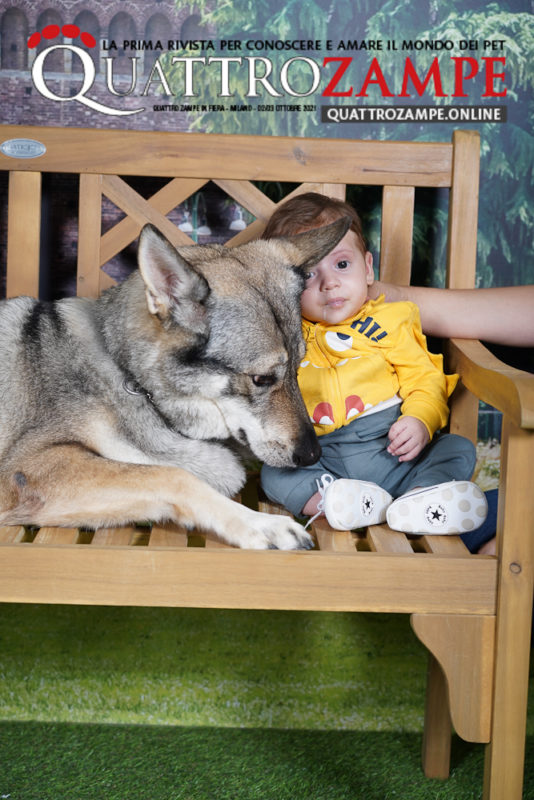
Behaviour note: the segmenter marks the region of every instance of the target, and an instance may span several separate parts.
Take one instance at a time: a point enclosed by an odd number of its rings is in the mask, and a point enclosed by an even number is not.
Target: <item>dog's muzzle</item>
[[[315,463],[321,455],[321,446],[312,427],[306,429],[295,447],[293,454],[293,462],[296,467],[304,467]]]

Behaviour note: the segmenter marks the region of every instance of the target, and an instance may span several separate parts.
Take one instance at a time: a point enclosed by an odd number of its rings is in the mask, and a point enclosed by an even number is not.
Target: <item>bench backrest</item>
[[[99,268],[137,236],[145,221],[151,221],[176,244],[188,244],[192,241],[164,216],[211,179],[257,219],[228,243],[232,245],[259,235],[275,206],[251,181],[284,181],[300,183],[297,192],[313,190],[344,198],[346,184],[383,186],[380,273],[384,280],[410,283],[415,188],[422,187],[445,187],[450,188],[447,284],[455,288],[474,287],[475,273],[479,161],[479,135],[471,131],[455,131],[452,143],[427,143],[277,138],[267,137],[3,126],[1,140],[32,139],[44,144],[45,154],[35,158],[13,158],[0,153],[0,168],[10,171],[7,279],[7,296],[37,293],[39,268],[41,172],[80,174],[78,273],[78,294],[94,297],[109,280]],[[132,175],[170,178],[169,183],[147,202],[119,178]],[[101,232],[101,195],[107,196],[126,213],[127,217],[102,237]]]
[[[382,201],[379,273],[383,280],[410,284],[413,243],[415,192],[420,186],[450,189],[446,276],[447,285],[454,288],[472,288],[475,282],[479,171],[479,138],[476,132],[455,130],[451,143],[435,143],[281,138],[238,135],[223,135],[3,126],[1,150],[9,140],[30,140],[40,143],[43,154],[32,158],[13,157],[0,152],[0,168],[10,172],[6,293],[8,297],[23,294],[38,296],[41,237],[41,182],[43,173],[70,173],[79,174],[79,190],[77,268],[77,294],[93,298],[114,282],[101,267],[136,239],[145,222],[153,222],[175,245],[192,244],[192,240],[165,216],[211,180],[256,219],[226,243],[230,246],[259,236],[276,206],[258,187],[256,182],[281,181],[298,184],[291,194],[314,191],[344,199],[347,185],[382,186]],[[450,429],[475,437],[476,406],[468,399],[469,413],[459,391],[460,415],[452,408]],[[129,176],[151,176],[169,180],[147,201],[122,178]],[[118,223],[102,234],[102,198],[107,197],[126,214]]]

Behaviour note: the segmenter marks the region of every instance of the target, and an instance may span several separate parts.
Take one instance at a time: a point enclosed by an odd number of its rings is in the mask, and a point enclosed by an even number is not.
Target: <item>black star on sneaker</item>
[[[362,511],[365,515],[369,515],[374,507],[374,503],[371,497],[367,495],[362,498]]]
[[[426,518],[431,524],[438,525],[444,524],[446,522],[447,516],[444,508],[440,505],[435,505],[433,506],[429,506],[426,511]]]

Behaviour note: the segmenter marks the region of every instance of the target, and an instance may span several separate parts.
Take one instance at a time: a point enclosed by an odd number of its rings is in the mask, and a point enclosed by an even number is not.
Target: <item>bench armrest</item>
[[[455,372],[459,373],[466,388],[482,400],[512,419],[517,426],[524,428],[534,428],[534,375],[511,367],[498,359],[479,340],[461,339],[451,339],[448,343],[449,366]]]

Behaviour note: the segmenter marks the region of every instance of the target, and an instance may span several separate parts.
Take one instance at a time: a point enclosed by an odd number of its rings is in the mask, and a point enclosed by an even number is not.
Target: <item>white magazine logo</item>
[[[58,102],[65,102],[76,101],[98,112],[113,116],[124,116],[142,112],[144,108],[128,110],[121,110],[103,104],[87,96],[93,85],[96,77],[96,69],[91,55],[84,50],[74,45],[54,45],[42,51],[35,59],[32,66],[32,80],[39,93],[46,98]],[[79,91],[71,96],[65,97],[57,94],[50,89],[46,82],[44,72],[45,60],[49,54],[61,49],[68,50],[79,57],[82,63],[83,82]]]

